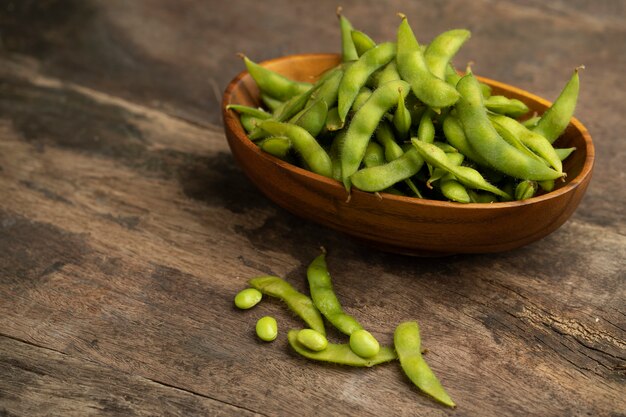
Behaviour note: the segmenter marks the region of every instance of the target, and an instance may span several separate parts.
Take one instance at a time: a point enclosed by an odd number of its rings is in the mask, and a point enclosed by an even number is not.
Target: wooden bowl
[[[353,189],[351,199],[347,203],[347,194],[342,184],[285,162],[262,151],[248,139],[236,113],[224,108],[231,103],[259,106],[259,92],[251,76],[245,71],[234,78],[226,88],[222,102],[224,126],[228,142],[235,159],[252,182],[268,197],[280,206],[295,214],[370,243],[383,250],[399,253],[418,255],[440,255],[458,253],[488,253],[511,250],[541,239],[558,228],[572,215],[582,198],[590,181],[594,159],[594,147],[588,131],[577,119],[573,119],[563,136],[555,144],[559,147],[576,147],[576,151],[563,163],[567,181],[558,181],[554,191],[527,200],[486,204],[465,204],[382,194],[382,199],[373,194]],[[291,78],[302,81],[313,81],[325,70],[339,64],[340,57],[335,54],[306,54],[287,56],[263,62],[263,65]],[[501,94],[524,101],[532,111],[543,112],[551,105],[548,101],[514,87],[488,79],[479,78],[493,87],[493,94]]]

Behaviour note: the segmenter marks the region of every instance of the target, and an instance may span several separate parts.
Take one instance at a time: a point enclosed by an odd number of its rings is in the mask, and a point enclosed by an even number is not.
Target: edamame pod
[[[401,181],[410,178],[420,170],[423,165],[424,161],[415,149],[408,149],[403,155],[396,159],[383,165],[372,167],[362,169],[353,174],[350,178],[352,185],[361,190],[371,192],[376,192],[384,190]]]
[[[291,80],[275,72],[252,61],[246,55],[241,55],[250,74],[255,81],[260,90],[272,97],[284,101],[289,99],[294,96],[301,94],[309,90],[313,86],[309,83],[299,82]]]
[[[353,29],[353,27],[349,20],[341,14],[342,8],[338,6],[336,13],[339,20],[340,25],[341,39],[342,61],[345,62],[357,60],[359,56],[353,41],[351,33]]]
[[[266,295],[278,298],[285,302],[289,308],[300,317],[313,329],[325,336],[326,334],[322,317],[310,298],[294,289],[289,283],[278,277],[272,276],[260,276],[249,281],[249,284]]]
[[[293,117],[289,122],[290,123],[300,126],[308,132],[315,138],[322,130],[325,126],[328,113],[328,107],[326,103],[323,99],[318,99],[309,106]]]
[[[390,62],[396,56],[396,44],[388,42],[379,45],[365,53],[354,63],[346,70],[339,86],[338,97],[338,103],[339,115],[342,121],[344,121],[356,98],[360,89],[365,86],[368,79],[373,72]]]
[[[482,159],[473,149],[467,140],[463,127],[458,120],[458,118],[452,114],[450,114],[444,119],[443,127],[444,134],[448,142],[468,158],[482,166],[488,166],[487,162]]]
[[[578,67],[558,97],[548,110],[544,113],[538,123],[532,130],[544,137],[552,144],[565,130],[569,124],[575,110],[579,91],[579,78],[578,71],[585,67]]]
[[[386,83],[390,81],[395,81],[401,79],[399,72],[398,74],[397,66],[395,60],[391,60],[381,71],[375,83],[377,87]]]
[[[317,352],[306,348],[297,340],[298,330],[290,330],[288,333],[288,340],[290,345],[296,352],[305,357],[312,360],[357,367],[369,367],[391,361],[396,359],[397,355],[392,348],[384,346],[380,348],[379,352],[375,356],[368,358],[363,358],[354,353],[348,344],[337,344],[329,343],[325,349]]]
[[[328,177],[332,177],[332,163],[330,157],[313,136],[302,127],[285,123],[277,122],[273,120],[267,120],[260,124],[261,129],[275,136],[283,136],[289,138],[293,147],[302,157],[312,172]]]
[[[225,107],[230,110],[231,109],[236,111],[240,114],[246,114],[255,117],[259,119],[267,119],[271,117],[271,114],[259,108],[243,105],[234,104],[230,104]]]
[[[492,112],[512,117],[519,117],[527,113],[529,110],[525,103],[517,99],[507,97],[500,95],[493,95],[484,100],[485,107]]]
[[[562,177],[561,173],[551,169],[545,164],[522,153],[502,139],[489,120],[478,82],[471,72],[462,78],[456,86],[461,96],[456,105],[456,110],[468,141],[473,149],[492,167],[505,174],[520,179],[543,180],[556,179]]]
[[[446,406],[452,407],[456,406],[428,365],[423,358],[421,352],[421,341],[417,322],[405,322],[398,325],[394,333],[394,345],[402,368],[404,372],[409,378],[420,390]]]
[[[351,30],[351,37],[354,45],[357,52],[358,56],[362,56],[366,52],[376,46],[376,44],[368,35],[361,31],[357,30]]]
[[[510,198],[509,195],[486,181],[479,172],[469,167],[460,166],[456,166],[450,163],[445,153],[435,145],[426,143],[413,138],[411,141],[423,159],[428,163],[434,166],[445,170],[451,173],[463,184],[469,187],[488,191],[505,198]]]
[[[423,54],[406,17],[402,15],[402,21],[398,29],[397,36],[397,55],[396,60],[399,72],[403,80],[405,80],[409,83],[414,94],[424,103],[433,108],[438,109],[452,105],[459,99],[459,94],[453,87],[431,73],[424,58]]]
[[[445,79],[446,67],[452,58],[458,51],[463,44],[470,38],[470,31],[463,29],[454,29],[442,33],[433,39],[424,52],[424,58],[431,73],[435,76],[441,79]]]
[[[472,201],[465,187],[459,182],[454,178],[455,177],[448,172],[441,180],[439,184],[440,189],[443,195],[450,200],[455,202],[464,203],[468,203]]]
[[[350,187],[349,177],[357,171],[360,165],[369,141],[380,121],[388,110],[396,105],[401,91],[408,91],[409,85],[403,81],[400,80],[387,83],[376,89],[366,103],[355,114],[348,128],[343,146],[340,151],[342,175],[344,185],[348,190]]]
[[[398,98],[398,104],[394,113],[393,117],[392,122],[398,135],[400,139],[404,139],[408,136],[411,123],[411,117],[410,112],[406,109],[405,104],[405,95],[401,91]]]
[[[263,151],[268,153],[281,159],[285,158],[291,148],[291,142],[289,138],[282,136],[271,136],[266,138],[259,142],[259,146]]]

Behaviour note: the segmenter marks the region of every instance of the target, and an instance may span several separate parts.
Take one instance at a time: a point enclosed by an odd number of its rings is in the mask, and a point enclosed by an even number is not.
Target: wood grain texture
[[[595,137],[598,162],[588,192],[573,217],[552,235],[521,249],[501,254],[421,259],[383,253],[286,212],[266,199],[239,170],[229,150],[220,121],[219,97],[229,80],[244,67],[234,53],[242,50],[258,61],[288,53],[337,51],[336,3],[251,2],[147,1],[108,1],[47,0],[0,4],[0,416],[86,415],[298,415],[502,416],[625,416],[626,336],[625,285],[626,234],[623,162],[626,152],[621,136],[626,126],[621,110],[626,97],[618,87],[625,60],[622,3],[522,1],[343,3],[344,11],[356,26],[379,40],[392,39],[397,24],[396,11],[403,9],[425,40],[450,27],[469,27],[474,34],[459,56],[460,65],[472,58],[475,72],[553,99],[575,65],[586,63],[577,115]],[[416,392],[395,363],[364,370],[314,364],[294,354],[286,344],[286,330],[303,325],[279,303],[270,300],[245,313],[234,309],[231,298],[256,274],[282,275],[301,291],[306,291],[305,266],[317,255],[324,244],[336,290],[347,312],[356,316],[382,343],[391,344],[394,325],[405,320],[419,320],[429,362],[459,407],[449,411]],[[272,345],[255,341],[254,321],[265,313],[277,317],[281,334]]]

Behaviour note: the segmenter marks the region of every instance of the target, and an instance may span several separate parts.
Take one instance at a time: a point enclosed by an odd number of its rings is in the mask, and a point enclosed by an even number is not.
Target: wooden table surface
[[[286,212],[261,195],[237,167],[229,151],[221,124],[220,96],[228,81],[244,68],[236,52],[261,60],[292,53],[339,51],[336,2],[256,1],[7,0],[0,2],[0,416],[194,415],[626,416],[626,238],[625,135],[626,3],[622,1],[497,1],[342,2],[346,16],[377,41],[394,39],[400,10],[407,14],[420,40],[427,41],[445,29],[467,27],[473,35],[454,61],[461,66],[472,59],[475,73],[500,80],[554,100],[574,67],[585,63],[577,115],[593,136],[597,154],[594,178],[575,215],[555,233],[527,247],[501,254],[419,259],[383,253]],[[419,320],[429,363],[459,406],[448,410],[417,392],[395,363],[367,369],[326,366],[299,357],[286,344],[286,331],[302,324],[278,302],[265,301],[249,312],[233,308],[233,296],[256,274],[277,274],[305,292],[305,269],[325,245],[335,288],[347,311],[358,317],[383,344],[391,344],[394,327],[403,320]],[[276,317],[282,333],[271,345],[257,341],[253,333],[256,318],[268,314]]]

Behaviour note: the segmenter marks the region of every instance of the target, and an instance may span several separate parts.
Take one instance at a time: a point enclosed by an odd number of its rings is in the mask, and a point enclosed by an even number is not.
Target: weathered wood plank
[[[275,208],[249,185],[239,172],[226,163],[210,164],[214,157],[228,160],[222,134],[109,100],[97,93],[43,80],[4,83],[4,91],[16,102],[26,95],[41,112],[4,108],[8,115],[1,124],[0,163],[3,168],[0,185],[12,197],[1,201],[0,269],[0,328],[3,334],[139,376],[266,414],[312,414],[321,407],[337,413],[412,415],[417,410],[436,416],[447,412],[414,391],[394,364],[365,371],[315,365],[291,353],[284,340],[285,330],[301,324],[276,303],[264,303],[252,312],[237,312],[232,306],[232,296],[253,276],[265,272],[285,276],[304,291],[304,269],[323,243],[330,251],[329,260],[341,299],[383,342],[390,343],[394,325],[407,318],[421,321],[431,363],[460,405],[457,415],[533,414],[556,415],[619,410],[622,406],[624,333],[623,290],[620,278],[626,245],[622,235],[576,219],[542,242],[509,254],[439,259],[414,259],[377,253]],[[256,342],[253,335],[255,317],[270,313],[278,318],[284,336],[271,346]],[[104,144],[75,139],[84,113],[87,126],[100,124]],[[48,113],[67,114],[76,111],[75,123],[54,124]],[[207,178],[189,194],[187,186],[200,172]],[[615,252],[597,265],[592,258],[603,250]],[[190,162],[201,171],[185,178]],[[133,134],[118,134],[114,127],[120,125]],[[575,244],[581,252],[570,252]]]
[[[138,376],[126,374],[116,369],[77,359],[61,353],[0,335],[0,415],[9,417],[18,415],[39,416],[59,415],[68,416],[153,416],[157,415],[178,416],[226,416],[231,415],[250,416],[259,414],[191,392],[189,392]]]

